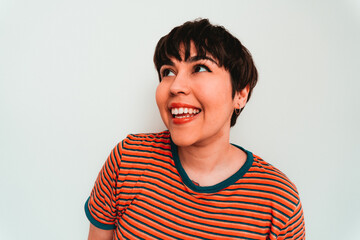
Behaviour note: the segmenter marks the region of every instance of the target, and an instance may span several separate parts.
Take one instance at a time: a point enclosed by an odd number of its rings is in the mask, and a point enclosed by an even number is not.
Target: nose
[[[188,77],[185,73],[181,73],[179,72],[175,77],[172,82],[170,87],[170,91],[171,95],[175,95],[182,94],[186,95],[190,93],[190,82],[189,75]]]

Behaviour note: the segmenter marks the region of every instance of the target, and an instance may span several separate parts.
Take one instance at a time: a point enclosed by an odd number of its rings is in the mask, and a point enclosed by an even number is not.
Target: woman
[[[302,208],[296,188],[284,174],[260,158],[241,147],[229,143],[230,127],[234,125],[238,116],[248,100],[257,81],[257,72],[251,56],[247,49],[223,27],[211,25],[207,19],[185,23],[173,29],[169,34],[160,39],[155,50],[154,62],[159,75],[160,82],[156,92],[156,100],[162,119],[168,130],[160,133],[130,135],[115,147],[101,170],[90,197],[84,207],[90,222],[89,239],[173,239],[219,239],[230,238],[253,239],[305,239],[305,232]]]

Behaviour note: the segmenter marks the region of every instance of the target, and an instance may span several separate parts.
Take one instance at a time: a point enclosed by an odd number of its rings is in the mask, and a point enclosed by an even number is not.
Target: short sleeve
[[[103,166],[98,176],[90,196],[86,202],[85,207],[85,212],[87,217],[92,224],[97,227],[106,230],[115,229],[116,227],[115,222],[117,214],[116,201],[116,192],[117,180],[121,158],[121,143],[119,143],[112,151]]]
[[[299,202],[293,213],[291,217],[286,224],[281,230],[279,234],[277,239],[280,240],[285,239],[300,240],[304,240],[305,238],[305,226],[303,212],[301,203],[299,200]]]

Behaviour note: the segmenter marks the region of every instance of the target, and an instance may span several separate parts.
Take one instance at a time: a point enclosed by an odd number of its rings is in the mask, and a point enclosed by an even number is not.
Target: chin
[[[175,145],[176,145],[180,147],[184,147],[193,145],[196,141],[193,136],[192,136],[188,134],[180,133],[176,131],[171,131],[170,129],[171,138]]]

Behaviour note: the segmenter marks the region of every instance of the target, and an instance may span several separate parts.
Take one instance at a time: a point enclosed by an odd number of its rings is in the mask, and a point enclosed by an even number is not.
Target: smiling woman
[[[154,56],[154,61],[160,80],[156,93],[156,100],[162,119],[168,130],[160,133],[140,134],[130,135],[114,148],[104,165],[98,177],[92,192],[85,206],[87,217],[91,221],[89,239],[148,239],[152,238],[169,239],[216,239],[229,238],[252,239],[305,239],[305,229],[302,208],[296,188],[290,180],[280,171],[249,151],[229,142],[230,129],[245,106],[257,81],[257,72],[251,56],[247,49],[223,27],[211,25],[207,19],[185,23],[175,28],[158,42]]]
[[[230,127],[230,120],[235,108],[240,108],[245,105],[248,93],[248,88],[245,88],[242,95],[238,91],[233,99],[232,94],[232,89],[229,71],[222,67],[214,60],[212,56],[199,57],[193,43],[191,44],[190,53],[190,57],[184,61],[180,61],[175,58],[171,58],[171,64],[162,66],[160,70],[161,80],[156,92],[156,98],[162,119],[168,129],[171,133],[172,140],[179,146],[197,146],[206,140],[208,147],[211,141],[216,144],[220,137],[225,138],[229,137]],[[197,113],[190,115],[184,113],[184,108],[190,111]],[[184,59],[184,47],[180,49],[182,59]]]

